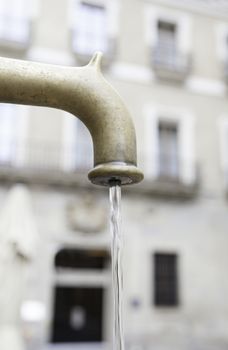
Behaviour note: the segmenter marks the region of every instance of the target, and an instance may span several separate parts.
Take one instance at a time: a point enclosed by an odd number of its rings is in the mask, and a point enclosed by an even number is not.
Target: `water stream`
[[[123,285],[122,262],[122,253],[123,239],[121,229],[121,212],[120,208],[121,196],[121,187],[118,185],[114,185],[110,187],[111,220],[112,247],[112,272],[113,284],[114,306],[114,321],[113,344],[113,350],[124,350],[123,328],[122,317],[122,301]]]

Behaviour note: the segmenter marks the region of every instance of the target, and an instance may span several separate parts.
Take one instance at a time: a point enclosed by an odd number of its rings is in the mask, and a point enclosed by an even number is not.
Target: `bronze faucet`
[[[143,173],[137,168],[136,151],[136,140],[134,127],[128,111],[119,95],[104,78],[100,70],[102,54],[98,52],[93,57],[88,65],[79,68],[58,66],[12,59],[6,58],[0,58],[0,102],[8,103],[50,107],[64,110],[78,117],[87,127],[92,137],[94,153],[94,168],[89,172],[88,176],[92,183],[100,185],[109,186],[111,182],[118,182],[122,185],[131,184],[139,182],[143,179]]]

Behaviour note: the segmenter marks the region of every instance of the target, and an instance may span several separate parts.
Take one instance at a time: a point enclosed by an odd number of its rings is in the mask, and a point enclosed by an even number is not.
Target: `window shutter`
[[[145,160],[145,176],[149,179],[156,179],[158,175],[159,171],[158,160],[158,118],[157,114],[155,110],[149,108],[146,112],[145,131],[146,138],[145,151],[146,155]]]
[[[160,121],[158,126],[159,138],[159,175],[171,178],[177,178],[179,174],[179,158],[178,153],[179,149],[178,138],[178,127],[177,123]]]
[[[179,151],[180,153],[180,173],[181,179],[184,184],[190,184],[194,182],[196,178],[196,164],[194,146],[194,121],[192,116],[191,115],[187,115],[183,117],[183,118],[180,122],[180,139],[179,137],[180,143]]]

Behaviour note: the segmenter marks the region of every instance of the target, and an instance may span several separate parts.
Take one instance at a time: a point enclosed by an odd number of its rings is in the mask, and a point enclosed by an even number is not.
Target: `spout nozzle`
[[[97,85],[97,90],[99,86],[99,93],[100,107],[97,116],[101,118],[102,123],[94,123],[92,129],[92,136],[95,147],[94,148],[94,162],[95,166],[88,174],[89,180],[94,184],[103,186],[126,185],[134,184],[143,180],[143,174],[136,166],[136,138],[134,126],[130,115],[118,93],[102,78]],[[99,72],[101,68],[101,62],[103,54],[100,52],[96,52],[93,56],[88,65],[88,67],[92,67]],[[96,129],[95,131],[94,125],[96,125]]]
[[[121,181],[120,180],[115,178],[111,178],[109,181],[109,185],[110,187],[121,186]]]
[[[102,69],[101,68],[101,65],[102,61],[103,53],[99,51],[97,51],[97,53],[96,51],[88,64],[88,66],[93,66],[98,70]]]
[[[118,183],[122,186],[123,185],[128,185],[138,183],[142,181],[144,176],[142,172],[134,165],[124,163],[120,162],[109,162],[111,163],[102,164],[98,165],[93,169],[89,172],[88,176],[90,180],[93,184],[104,186],[110,186],[112,182]]]

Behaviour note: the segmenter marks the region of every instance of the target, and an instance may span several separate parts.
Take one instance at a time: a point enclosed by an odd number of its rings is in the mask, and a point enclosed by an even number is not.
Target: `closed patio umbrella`
[[[27,266],[34,255],[37,238],[37,230],[31,204],[31,200],[29,190],[23,185],[15,185],[9,192],[2,208],[0,206],[0,350],[24,350],[23,338],[20,329],[20,308],[23,297]]]

